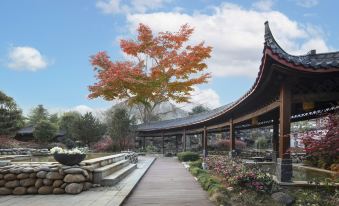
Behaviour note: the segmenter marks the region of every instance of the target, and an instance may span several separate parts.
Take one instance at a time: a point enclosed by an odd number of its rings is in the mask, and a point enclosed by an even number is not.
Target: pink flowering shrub
[[[301,137],[301,139],[305,147],[306,159],[305,163],[314,166],[322,168],[329,169],[332,164],[339,164],[339,114],[338,112],[335,114],[331,114],[327,117],[325,127],[324,129],[321,129],[304,133]]]
[[[267,173],[265,173],[255,166],[248,166],[242,163],[240,159],[230,158],[226,156],[210,156],[205,159],[209,169],[214,175],[221,177],[226,185],[235,187],[239,187],[257,191],[258,192],[271,192],[273,184],[273,179],[271,175]]]
[[[112,150],[112,148],[113,142],[111,138],[107,136],[104,137],[97,142],[93,147],[96,152],[106,152],[110,150]]]
[[[231,147],[231,144],[230,139],[221,139],[223,140],[219,140],[216,144],[216,149],[220,151],[225,151],[223,150],[229,151]],[[246,148],[246,143],[240,140],[236,140],[235,143],[235,148],[239,150],[242,150]]]

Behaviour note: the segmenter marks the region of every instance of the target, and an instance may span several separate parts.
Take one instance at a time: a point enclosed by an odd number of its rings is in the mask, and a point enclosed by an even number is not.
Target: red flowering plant
[[[339,164],[339,114],[338,112],[334,114],[329,114],[325,119],[325,124],[324,128],[322,128],[311,131],[306,132],[300,137],[304,145],[306,154],[305,163],[309,165],[327,169],[329,169],[332,165]]]
[[[208,165],[208,169],[215,175],[221,177],[223,181],[226,186],[238,187],[257,191],[258,192],[271,192],[274,181],[272,175],[263,171],[258,167],[253,165],[252,166],[246,165],[242,163],[241,159],[235,158],[230,158],[226,156],[210,156],[205,159],[205,161]]]

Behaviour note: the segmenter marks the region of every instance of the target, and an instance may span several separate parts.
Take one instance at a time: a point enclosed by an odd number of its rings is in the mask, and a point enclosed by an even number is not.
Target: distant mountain
[[[165,102],[160,104],[154,109],[155,114],[158,114],[160,118],[160,120],[166,120],[184,117],[188,116],[188,112],[177,107],[169,102]],[[122,102],[113,106],[112,109],[123,107],[127,108],[130,112],[130,113],[136,117],[138,122],[136,123],[141,123],[141,117],[140,112],[137,106],[133,106],[131,107],[127,105],[127,102]]]

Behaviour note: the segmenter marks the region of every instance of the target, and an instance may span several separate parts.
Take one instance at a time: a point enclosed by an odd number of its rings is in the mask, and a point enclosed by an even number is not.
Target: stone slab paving
[[[0,206],[119,206],[129,194],[144,175],[155,159],[154,157],[139,157],[139,161],[137,165],[137,169],[130,174],[116,185],[112,187],[103,187],[93,188],[88,191],[85,191],[77,195],[28,195],[16,196],[12,195],[4,196],[0,196]]]
[[[173,158],[158,158],[136,187],[131,194],[125,201],[124,206],[160,205],[163,206],[213,206],[214,204],[208,200],[208,196],[191,174],[187,171],[183,165]]]

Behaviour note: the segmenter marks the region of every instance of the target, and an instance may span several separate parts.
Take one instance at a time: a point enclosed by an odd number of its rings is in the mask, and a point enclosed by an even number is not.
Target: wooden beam
[[[225,122],[220,124],[208,126],[207,129],[208,130],[210,130],[222,128],[230,125],[230,122]]]
[[[251,118],[256,117],[264,114],[279,107],[280,106],[280,102],[278,101],[274,101],[274,102],[253,112],[234,119],[233,122],[233,124],[235,124],[248,120],[253,119]]]
[[[316,102],[333,101],[337,101],[339,98],[339,92],[325,92],[321,93],[313,93],[309,94],[295,95],[292,96],[292,100],[295,104],[297,102],[312,101]]]
[[[282,84],[280,91],[280,111],[279,115],[280,120],[279,129],[279,157],[284,159],[288,159],[289,157],[288,150],[290,147],[290,128],[291,108],[291,103],[292,105],[291,98],[291,93],[290,84],[286,82]]]

